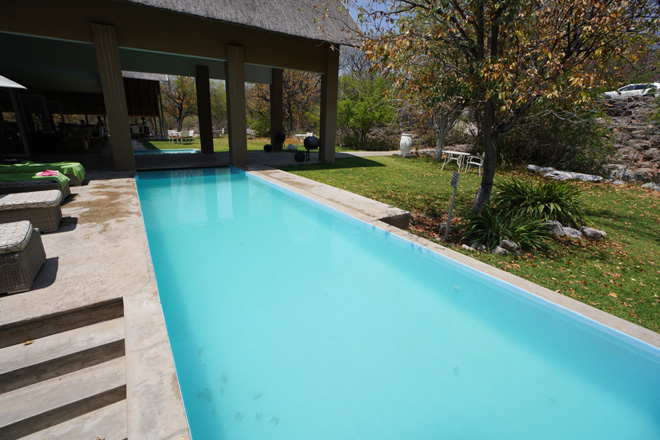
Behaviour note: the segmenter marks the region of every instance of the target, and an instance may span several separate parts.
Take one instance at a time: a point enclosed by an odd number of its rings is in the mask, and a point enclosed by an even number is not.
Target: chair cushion
[[[30,240],[33,229],[32,225],[29,221],[25,220],[23,221],[0,224],[0,255],[14,252],[18,252],[24,249]]]
[[[47,190],[45,191],[36,191],[24,193],[17,193],[4,195],[0,195],[0,210],[10,210],[32,208],[42,208],[58,206],[60,204],[62,197],[62,193],[58,190]]]

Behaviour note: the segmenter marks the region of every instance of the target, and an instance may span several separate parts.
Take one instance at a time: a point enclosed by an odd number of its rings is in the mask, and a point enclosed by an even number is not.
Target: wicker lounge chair
[[[47,191],[41,191],[0,195],[0,223],[6,223],[24,220],[28,220],[37,228],[42,232],[51,232],[58,229],[61,218],[61,209],[60,204],[62,196],[61,192],[57,190],[49,190]]]
[[[62,188],[57,182],[49,180],[29,180],[27,181],[14,181],[6,182],[0,181],[0,195],[7,194],[51,190],[55,189],[60,191],[62,194],[62,202],[71,194],[69,184],[67,184]]]
[[[29,221],[0,224],[0,293],[13,293],[25,291],[30,289],[37,274],[45,261],[46,257],[40,234],[35,230]]]

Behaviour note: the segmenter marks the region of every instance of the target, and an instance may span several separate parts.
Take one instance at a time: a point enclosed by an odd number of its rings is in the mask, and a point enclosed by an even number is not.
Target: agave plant
[[[549,220],[555,220],[561,223],[576,227],[585,223],[582,206],[578,198],[578,190],[564,182],[556,181],[535,184],[524,182],[516,179],[512,179],[507,181],[496,184],[496,191],[491,200],[501,214],[508,218],[522,217],[544,221]]]

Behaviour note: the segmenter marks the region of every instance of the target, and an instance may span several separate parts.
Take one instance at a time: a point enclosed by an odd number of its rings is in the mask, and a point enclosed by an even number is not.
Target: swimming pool
[[[332,210],[235,169],[206,169],[139,173],[137,185],[161,299],[187,415],[194,439],[290,439],[660,439],[660,350],[598,324],[385,231]]]
[[[134,155],[141,155],[164,154],[195,154],[200,153],[199,150],[193,149],[165,149],[161,150],[157,149],[151,149],[147,150],[134,150]]]

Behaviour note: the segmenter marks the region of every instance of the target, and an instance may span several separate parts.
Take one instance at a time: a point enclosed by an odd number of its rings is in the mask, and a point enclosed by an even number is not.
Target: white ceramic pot
[[[406,156],[410,153],[412,146],[412,134],[402,134],[400,142],[400,151],[402,156]]]

